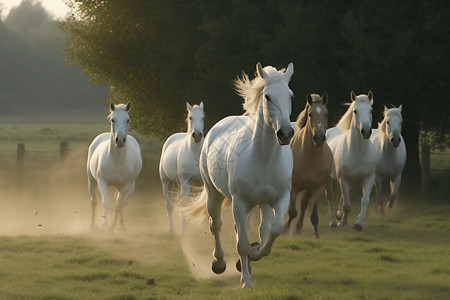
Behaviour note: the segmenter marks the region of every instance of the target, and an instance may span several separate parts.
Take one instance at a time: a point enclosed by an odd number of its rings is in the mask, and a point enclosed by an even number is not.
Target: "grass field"
[[[148,159],[136,190],[124,212],[127,232],[106,233],[89,230],[90,208],[85,171],[85,151],[91,137],[79,137],[79,144],[70,154],[69,159],[40,169],[33,168],[18,176],[14,170],[0,170],[0,299],[448,299],[450,292],[450,220],[450,203],[436,200],[400,198],[393,209],[384,217],[378,216],[372,201],[369,208],[363,233],[356,232],[351,227],[359,211],[359,204],[354,200],[348,227],[333,230],[328,227],[326,200],[320,204],[320,240],[314,240],[312,227],[306,222],[301,236],[282,236],[276,241],[271,254],[259,261],[252,263],[254,288],[243,290],[239,282],[239,274],[234,267],[237,258],[231,210],[225,211],[222,235],[228,266],[225,274],[215,275],[210,270],[213,242],[207,223],[189,224],[187,234],[169,233],[164,201],[157,175],[157,162]],[[176,228],[180,229],[179,218],[175,214]],[[257,236],[253,225],[250,236]],[[97,219],[100,224],[101,214],[98,210]]]

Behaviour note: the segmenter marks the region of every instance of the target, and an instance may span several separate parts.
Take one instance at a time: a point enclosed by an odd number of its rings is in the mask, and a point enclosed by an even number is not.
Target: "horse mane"
[[[249,115],[253,114],[257,111],[260,99],[264,91],[264,87],[268,84],[279,81],[284,79],[284,74],[282,69],[279,73],[275,67],[270,66],[265,66],[264,71],[270,76],[265,79],[258,76],[251,80],[249,78],[247,74],[243,72],[242,76],[234,80],[234,84],[237,94],[244,98],[243,108],[245,112],[244,115]]]

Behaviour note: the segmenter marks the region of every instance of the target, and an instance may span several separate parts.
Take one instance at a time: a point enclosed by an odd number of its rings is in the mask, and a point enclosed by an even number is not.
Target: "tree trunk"
[[[404,130],[402,134],[405,140],[407,151],[407,159],[405,167],[403,172],[402,179],[402,184],[400,190],[401,194],[407,197],[411,197],[421,195],[421,169],[419,151],[419,128],[417,123],[411,122],[405,122],[403,126]]]

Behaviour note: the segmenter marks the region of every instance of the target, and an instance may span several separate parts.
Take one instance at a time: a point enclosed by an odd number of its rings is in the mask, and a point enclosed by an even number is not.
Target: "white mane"
[[[237,94],[244,98],[243,107],[245,111],[244,115],[249,115],[254,114],[257,110],[259,103],[259,101],[263,93],[265,86],[268,84],[280,81],[280,80],[284,79],[284,70],[279,71],[275,68],[271,66],[265,66],[264,71],[270,76],[266,79],[264,79],[258,76],[257,76],[252,80],[250,80],[247,74],[243,73],[242,77],[234,80],[234,84]]]

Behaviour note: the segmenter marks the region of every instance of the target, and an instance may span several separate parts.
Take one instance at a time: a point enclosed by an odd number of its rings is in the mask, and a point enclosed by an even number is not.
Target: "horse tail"
[[[210,216],[207,210],[207,204],[208,196],[205,188],[204,188],[196,201],[191,206],[183,207],[181,209],[181,213],[184,218],[187,218],[199,223]],[[226,197],[222,203],[222,209],[225,209],[231,206],[232,201]]]
[[[206,190],[204,187],[203,189],[197,200],[190,206],[184,207],[181,208],[181,213],[183,217],[188,218],[199,223],[209,216],[207,210],[207,199],[208,199]]]

